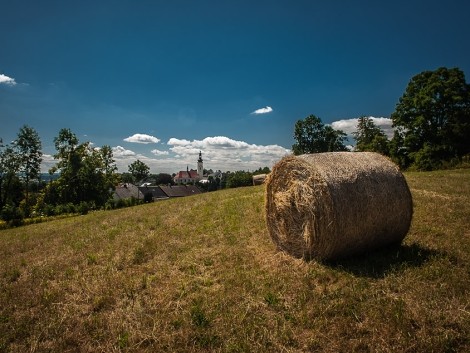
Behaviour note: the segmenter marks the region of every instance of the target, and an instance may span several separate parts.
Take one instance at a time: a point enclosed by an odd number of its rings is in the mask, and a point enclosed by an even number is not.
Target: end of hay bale
[[[298,258],[325,260],[334,260],[402,241],[410,227],[412,215],[412,203],[411,194],[405,179],[397,166],[387,158],[379,154],[370,152],[334,152],[285,157],[274,166],[266,181],[265,207],[267,228],[274,243],[282,250]]]

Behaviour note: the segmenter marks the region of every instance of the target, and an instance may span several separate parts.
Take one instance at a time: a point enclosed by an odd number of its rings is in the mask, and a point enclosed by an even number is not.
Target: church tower
[[[201,177],[202,179],[203,175],[203,163],[201,151],[199,153],[199,157],[197,163],[197,172],[200,178]]]

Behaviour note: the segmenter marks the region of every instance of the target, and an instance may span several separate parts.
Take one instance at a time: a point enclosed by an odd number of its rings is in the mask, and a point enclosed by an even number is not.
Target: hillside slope
[[[412,227],[402,246],[332,264],[306,263],[276,251],[264,225],[264,190],[262,186],[234,189],[149,204],[126,209],[102,212],[7,230],[0,231],[0,352],[43,352],[47,351],[92,352],[130,351],[147,352],[196,352],[209,351],[232,352],[359,352],[376,351],[385,352],[408,351],[419,352],[470,351],[470,170],[426,173],[410,173],[406,175],[414,200],[414,217]]]

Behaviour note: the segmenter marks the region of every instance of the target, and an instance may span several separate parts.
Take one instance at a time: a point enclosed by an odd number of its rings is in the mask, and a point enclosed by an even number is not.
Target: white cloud
[[[196,168],[196,161],[200,150],[204,161],[204,167],[208,169],[221,170],[225,171],[229,170],[233,171],[240,170],[252,170],[267,166],[271,168],[276,162],[286,155],[290,154],[291,151],[279,145],[258,145],[236,140],[223,136],[215,136],[213,137],[207,137],[202,140],[196,140],[190,141],[173,138],[168,141],[168,145],[170,145],[170,151],[178,155],[181,161],[176,164],[180,169],[184,169],[184,163],[189,164],[191,168]]]
[[[121,146],[113,147],[113,155],[119,171],[124,172],[128,170],[128,166],[138,159],[150,167],[150,173],[175,173],[181,170],[186,170],[187,166],[192,169],[196,169],[200,150],[201,151],[205,169],[209,169],[226,171],[249,170],[255,170],[266,166],[270,168],[283,157],[291,153],[291,151],[279,145],[258,145],[236,140],[223,136],[217,136],[213,137],[207,137],[201,140],[190,140],[174,138],[170,138],[167,143],[168,151],[155,149],[148,151],[148,156],[141,148],[138,153],[128,150]]]
[[[17,84],[14,78],[11,78],[3,74],[0,74],[0,84],[12,85],[10,86],[12,86]]]
[[[124,139],[124,141],[134,143],[146,144],[153,143],[157,143],[161,140],[156,137],[145,134],[141,134],[137,133]]]
[[[357,131],[358,117],[353,119],[345,119],[336,121],[330,124],[335,130],[341,130],[350,136]],[[394,130],[392,127],[392,120],[388,118],[380,117],[376,118],[371,116],[371,118],[375,125],[382,129],[389,139],[393,137]]]
[[[128,150],[121,146],[112,147],[113,157],[118,158],[124,157],[135,156],[136,154],[136,153],[130,150]]]
[[[266,107],[258,109],[252,112],[251,114],[259,115],[260,114],[266,114],[272,112],[273,110],[270,106],[266,106]]]
[[[169,145],[179,145],[183,146],[187,145],[191,143],[189,140],[173,138],[169,138],[171,139],[166,143]]]
[[[155,149],[150,152],[157,156],[164,155],[169,155],[169,152],[167,151],[163,151],[156,149]]]
[[[55,160],[53,156],[49,154],[44,154],[42,155],[41,172],[44,173],[48,173],[50,169],[56,165],[57,164],[57,160]]]

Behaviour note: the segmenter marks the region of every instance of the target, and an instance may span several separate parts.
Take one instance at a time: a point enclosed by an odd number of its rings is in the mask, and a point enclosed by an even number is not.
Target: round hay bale
[[[265,174],[257,174],[259,175],[255,175],[252,177],[253,183],[254,186],[263,184],[265,182],[267,175]]]
[[[402,241],[409,229],[412,217],[412,197],[405,179],[397,166],[387,158],[379,154],[371,152],[333,152],[284,157],[274,166],[266,181],[266,201],[265,206],[267,227],[273,241],[282,250],[298,258],[324,260],[334,260]]]

